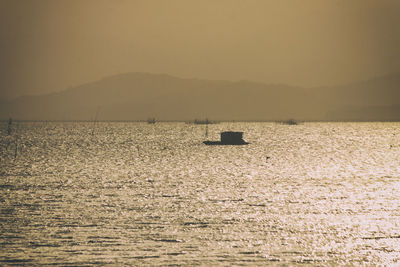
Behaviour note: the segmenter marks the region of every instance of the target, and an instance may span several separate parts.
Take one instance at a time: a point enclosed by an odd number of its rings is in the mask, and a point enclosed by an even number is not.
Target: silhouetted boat
[[[151,124],[155,124],[156,122],[155,118],[149,118],[148,120],[147,118],[147,123]]]
[[[279,122],[279,123],[289,125],[297,125],[298,123],[298,122],[292,119],[288,119],[290,120],[280,121]]]
[[[226,132],[222,132],[221,135],[221,140],[219,141],[204,141],[203,143],[206,145],[246,145],[250,143],[244,141],[243,138],[243,132],[236,132],[228,131]]]
[[[212,124],[212,122],[207,119],[203,120],[201,120],[195,119],[193,123],[196,124]]]

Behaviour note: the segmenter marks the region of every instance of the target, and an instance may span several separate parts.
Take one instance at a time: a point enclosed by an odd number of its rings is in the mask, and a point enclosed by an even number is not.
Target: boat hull
[[[242,142],[229,143],[218,141],[204,141],[202,142],[206,145],[248,145],[249,143],[244,141]]]

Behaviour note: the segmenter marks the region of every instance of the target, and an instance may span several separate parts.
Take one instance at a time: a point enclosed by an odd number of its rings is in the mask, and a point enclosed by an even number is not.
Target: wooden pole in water
[[[93,125],[92,132],[92,137],[94,134],[96,124],[99,111],[100,107],[98,107],[96,111],[96,112]]]
[[[16,134],[15,139],[15,150],[14,159],[18,158],[17,157],[18,147],[18,137]]]
[[[208,119],[206,119],[206,128],[205,137],[208,137]]]
[[[10,116],[8,123],[8,135],[11,135],[12,129],[12,119]]]

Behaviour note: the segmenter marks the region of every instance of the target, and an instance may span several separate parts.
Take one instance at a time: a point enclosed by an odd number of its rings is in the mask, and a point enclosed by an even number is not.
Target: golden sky
[[[13,97],[23,94],[56,91],[119,73],[136,72],[166,73],[180,77],[235,80],[245,79],[269,83],[281,83],[304,86],[332,85],[355,81],[400,71],[400,0],[394,0],[87,0],[0,0],[0,97]]]

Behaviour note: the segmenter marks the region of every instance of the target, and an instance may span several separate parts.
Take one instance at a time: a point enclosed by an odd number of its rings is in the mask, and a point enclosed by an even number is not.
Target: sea
[[[144,122],[13,122],[8,133],[8,125],[5,120],[0,126],[0,266],[211,266],[285,266],[302,265],[319,266],[400,265],[400,122],[369,122],[357,123],[345,122],[305,122],[294,126],[270,122],[226,122],[206,125],[190,124],[182,122],[158,122],[151,124]],[[203,140],[219,140],[221,131],[242,131],[244,140],[250,144],[239,146],[208,146],[203,144]]]

